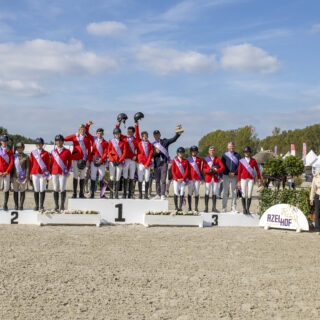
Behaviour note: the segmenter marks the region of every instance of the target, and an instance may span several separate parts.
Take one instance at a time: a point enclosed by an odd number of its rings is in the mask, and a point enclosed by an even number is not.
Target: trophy
[[[184,132],[184,129],[183,129],[181,124],[180,124],[178,125],[177,126],[175,130],[177,134],[178,132],[180,134]]]

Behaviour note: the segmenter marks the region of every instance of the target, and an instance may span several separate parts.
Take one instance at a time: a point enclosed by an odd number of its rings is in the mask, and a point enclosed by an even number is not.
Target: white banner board
[[[309,231],[309,224],[307,219],[305,215],[296,207],[292,206],[288,204],[278,204],[271,207],[265,211],[260,220],[259,225],[266,229],[273,228],[295,230],[298,232],[302,231]]]
[[[144,218],[145,214],[149,211],[168,211],[168,200],[151,200],[129,199],[76,199],[68,198],[68,209],[79,210],[89,210],[98,211],[101,216],[101,224],[144,224]]]

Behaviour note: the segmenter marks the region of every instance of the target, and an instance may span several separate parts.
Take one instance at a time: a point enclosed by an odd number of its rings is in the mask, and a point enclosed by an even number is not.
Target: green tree
[[[300,176],[304,171],[304,166],[303,162],[299,157],[293,156],[289,156],[284,159],[283,164],[287,175],[296,176]]]
[[[265,177],[269,177],[273,179],[282,179],[286,174],[285,168],[284,167],[284,163],[282,159],[280,158],[269,158],[264,165],[263,170],[263,174]]]

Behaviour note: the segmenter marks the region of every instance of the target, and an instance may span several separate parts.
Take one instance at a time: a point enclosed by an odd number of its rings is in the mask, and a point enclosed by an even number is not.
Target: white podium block
[[[38,222],[40,226],[45,225],[93,225],[100,226],[101,222],[101,218],[100,214],[56,214],[52,213],[54,214],[38,214]]]
[[[197,216],[185,215],[145,215],[144,224],[147,227],[152,225],[155,226],[194,226],[203,227],[203,218],[201,215]]]
[[[130,199],[76,199],[68,198],[68,209],[79,210],[91,210],[100,212],[102,224],[144,224],[144,218],[145,214],[149,211],[168,211],[168,200],[152,200]]]
[[[6,211],[0,210],[0,224],[32,224],[37,225],[38,223],[38,211],[34,211],[30,209],[29,210],[25,209],[27,210],[20,210],[22,211],[16,210],[12,210]]]
[[[202,212],[201,214],[203,218],[204,222],[204,227],[215,226],[225,226],[229,227],[233,226],[240,227],[258,227],[259,225],[259,219],[260,219],[259,215],[253,213],[246,215],[242,213],[236,213],[232,212],[224,213],[215,213],[211,212],[207,213]]]

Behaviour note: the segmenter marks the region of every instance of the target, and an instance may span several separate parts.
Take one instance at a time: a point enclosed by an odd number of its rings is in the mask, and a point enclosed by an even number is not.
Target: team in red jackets
[[[90,140],[92,145],[92,149],[90,157],[91,165],[90,170],[91,168],[91,194],[90,198],[94,198],[95,187],[96,185],[97,175],[98,173],[98,179],[100,182],[104,179],[106,167],[104,165],[108,157],[109,143],[103,138],[104,134],[104,130],[101,128],[96,129],[96,136],[92,136],[89,131],[91,125],[93,124],[92,121],[89,121],[86,126],[86,133]],[[100,183],[100,187],[103,185]],[[102,194],[101,197],[105,197]]]
[[[201,173],[202,171],[202,159],[197,156],[198,154],[198,147],[193,145],[190,149],[191,155],[187,160],[189,164],[189,175],[188,196],[188,205],[189,211],[192,211],[192,198],[193,192],[195,195],[195,211],[198,211],[199,195],[200,181],[201,183],[202,177]]]
[[[137,124],[136,129],[137,151],[137,156],[138,168],[137,166],[138,179],[139,199],[142,199],[142,189],[143,177],[145,181],[145,194],[144,198],[149,200],[149,194],[148,196],[149,189],[150,173],[150,169],[151,163],[153,156],[153,145],[148,139],[148,132],[144,131],[141,133],[142,139],[141,140]]]
[[[238,174],[238,187],[241,188],[242,195],[242,199],[243,213],[246,214],[250,214],[251,199],[253,188],[255,177],[258,176],[259,186],[261,186],[261,178],[259,169],[257,163],[255,159],[251,158],[251,147],[245,147],[243,151],[245,156],[239,161]]]
[[[7,146],[9,139],[7,135],[3,135],[0,139],[1,143],[0,152],[0,181],[1,185],[3,182],[4,190],[4,201],[3,208],[6,212],[8,209],[8,205],[7,207],[9,197],[10,181],[10,174],[12,170],[13,166],[13,154],[11,150],[9,150]]]
[[[181,211],[184,197],[184,193],[185,185],[188,184],[189,166],[188,161],[182,157],[185,155],[185,150],[182,146],[177,149],[177,156],[172,162],[172,173],[173,177],[174,195],[174,200],[175,208],[177,211]],[[179,197],[179,206],[178,203],[178,195]]]
[[[80,181],[79,183],[80,189],[79,198],[85,198],[84,193],[84,186],[87,169],[90,163],[91,149],[91,143],[89,138],[86,134],[86,127],[83,123],[79,126],[78,133],[70,135],[64,138],[65,141],[71,141],[73,144],[72,160],[73,176],[73,194],[72,198],[77,198],[77,193],[78,177]]]
[[[65,210],[66,188],[66,183],[72,163],[72,156],[70,150],[63,147],[64,141],[64,137],[61,135],[57,135],[55,138],[56,147],[51,153],[51,161],[52,167],[51,172],[54,192],[55,210],[59,210],[59,190],[61,193],[61,199],[60,210]]]
[[[215,150],[214,146],[210,146],[208,152],[208,156],[203,159],[203,164],[202,169],[205,176],[205,212],[208,212],[208,208],[209,198],[210,192],[212,192],[212,212],[218,212],[216,207],[217,193],[218,186],[221,182],[219,176],[220,173],[224,171],[224,166],[220,158],[215,156]]]

